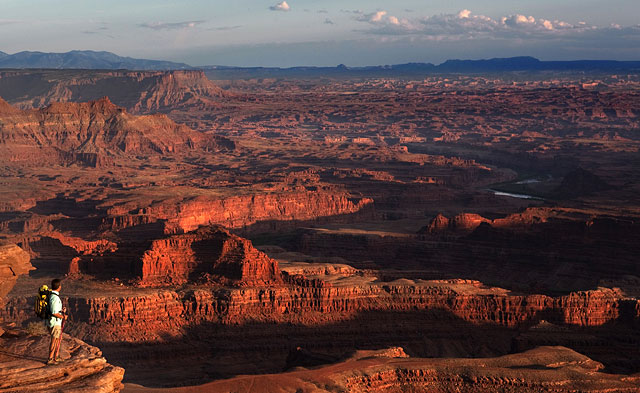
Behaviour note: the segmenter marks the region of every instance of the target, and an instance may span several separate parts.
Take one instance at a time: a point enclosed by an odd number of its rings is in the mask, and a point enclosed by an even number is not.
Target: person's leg
[[[48,363],[55,363],[58,356],[60,343],[59,342],[61,337],[61,333],[60,326],[55,326],[50,328],[49,328],[51,340],[49,350],[49,354]]]
[[[57,343],[57,339],[54,334],[54,328],[49,327],[50,339],[50,345],[49,350],[48,363],[53,362],[55,358],[54,356]]]
[[[55,354],[54,359],[57,361],[61,360],[59,355],[62,337],[61,332],[61,326],[56,326],[54,327],[55,331],[55,335],[57,336],[55,350]]]

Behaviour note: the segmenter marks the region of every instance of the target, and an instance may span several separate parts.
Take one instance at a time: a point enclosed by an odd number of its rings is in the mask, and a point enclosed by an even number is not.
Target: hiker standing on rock
[[[61,289],[61,279],[53,279],[51,283],[51,290],[49,297],[50,317],[44,321],[49,330],[51,336],[51,340],[47,364],[49,365],[54,364],[62,360],[59,356],[60,346],[62,338],[62,328],[63,322],[67,317],[60,298],[59,293]]]

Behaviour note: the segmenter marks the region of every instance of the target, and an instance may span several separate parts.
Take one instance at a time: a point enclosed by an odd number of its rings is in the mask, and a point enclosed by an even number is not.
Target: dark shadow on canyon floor
[[[561,320],[562,316],[548,313],[535,316],[520,328],[512,329],[493,324],[472,324],[443,309],[429,309],[422,311],[375,311],[359,313],[351,319],[333,323],[306,326],[284,323],[256,323],[223,325],[215,323],[205,323],[187,328],[184,336],[179,339],[167,337],[164,342],[140,344],[93,342],[102,349],[110,363],[126,368],[125,381],[152,387],[160,387],[198,384],[242,374],[278,373],[297,366],[316,366],[334,359],[344,359],[357,350],[378,349],[400,345],[411,357],[492,357],[520,351],[543,345],[559,345],[566,346],[605,364],[606,372],[631,373],[640,371],[640,333],[637,320],[628,321],[626,315],[618,321],[594,328],[582,328],[554,325],[549,329],[537,328],[525,329],[541,320]],[[300,347],[316,356],[298,358],[299,364],[295,364],[295,357],[290,355]]]

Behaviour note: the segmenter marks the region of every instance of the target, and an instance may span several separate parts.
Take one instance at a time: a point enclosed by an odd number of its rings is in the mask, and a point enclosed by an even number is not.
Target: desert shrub
[[[35,335],[40,336],[48,334],[47,330],[45,327],[43,322],[37,321],[32,321],[34,322],[29,322],[26,327],[26,331],[31,335]]]

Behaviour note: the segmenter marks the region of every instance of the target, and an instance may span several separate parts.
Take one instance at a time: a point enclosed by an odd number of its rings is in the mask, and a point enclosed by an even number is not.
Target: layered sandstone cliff
[[[162,221],[165,233],[176,233],[192,231],[203,225],[219,225],[229,228],[244,228],[260,222],[279,221],[307,221],[324,217],[346,215],[356,213],[371,207],[373,200],[366,198],[352,200],[346,193],[333,190],[320,190],[314,191],[297,190],[274,193],[265,193],[224,197],[197,197],[186,200],[170,200],[158,202],[145,207],[122,214],[122,208],[109,210],[102,226],[106,230],[116,231],[142,224],[147,224]]]
[[[98,100],[85,103],[53,103],[43,109],[0,113],[0,144],[3,159],[13,165],[47,163],[68,163],[75,162],[95,167],[109,162],[115,155],[143,155],[173,153],[201,148],[215,148],[215,141],[183,125],[178,125],[163,115],[135,116],[128,114],[124,108],[116,106],[106,97]]]
[[[242,324],[257,321],[311,325],[351,319],[362,312],[387,311],[442,310],[463,321],[479,325],[487,324],[512,328],[531,326],[543,319],[563,325],[582,327],[595,327],[618,321],[624,304],[623,296],[617,291],[603,288],[598,290],[572,293],[566,296],[554,297],[542,295],[516,295],[502,289],[487,287],[478,282],[462,280],[428,281],[397,280],[389,283],[377,282],[365,277],[338,278],[334,283],[318,278],[307,278],[296,276],[285,276],[286,285],[248,287],[239,289],[203,287],[180,291],[165,289],[159,291],[137,290],[119,294],[102,291],[99,297],[69,295],[69,307],[77,330],[81,337],[102,341],[143,341],[156,339],[164,334],[174,333],[189,325],[208,321],[225,324]],[[15,297],[2,312],[3,318],[19,321],[30,318],[29,301]],[[268,262],[268,267],[272,270],[273,264]]]
[[[201,227],[194,231],[182,234],[171,235],[154,240],[130,241],[119,244],[103,239],[95,241],[86,241],[53,232],[34,241],[25,243],[30,251],[46,255],[48,270],[63,271],[72,276],[85,274],[107,279],[128,279],[138,285],[145,286],[153,286],[194,282],[214,282],[227,285],[240,286],[273,284],[281,282],[281,277],[277,262],[255,248],[250,241],[235,235],[220,227]]]

